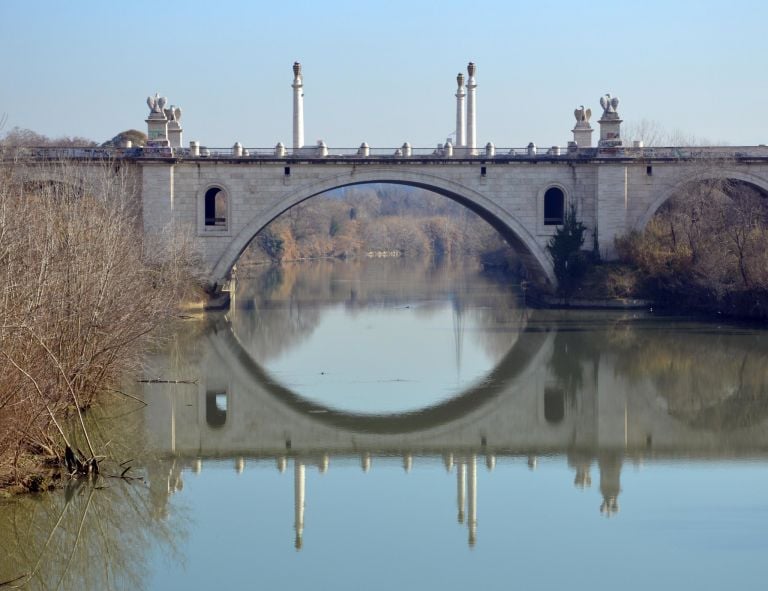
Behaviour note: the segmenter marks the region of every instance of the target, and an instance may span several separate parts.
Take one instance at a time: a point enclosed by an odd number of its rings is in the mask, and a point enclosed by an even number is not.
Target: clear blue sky
[[[736,145],[768,142],[766,87],[768,1],[713,2],[700,0],[570,2],[546,1],[421,2],[416,0],[251,2],[205,1],[71,2],[2,0],[0,4],[0,52],[3,62],[0,90],[0,115],[7,114],[6,129],[18,125],[49,135],[80,135],[102,141],[127,128],[145,129],[146,97],[158,91],[183,109],[184,142],[195,139],[210,147],[230,147],[236,140],[256,148],[291,142],[291,66],[294,59],[304,63],[306,143],[322,138],[331,146],[351,148],[364,140],[373,146],[433,146],[454,130],[455,76],[471,60],[478,64],[478,142],[493,141],[497,146],[564,145],[570,138],[574,108],[582,103],[599,113],[599,97],[607,91],[621,98],[620,112],[625,121],[653,120],[665,128]]]

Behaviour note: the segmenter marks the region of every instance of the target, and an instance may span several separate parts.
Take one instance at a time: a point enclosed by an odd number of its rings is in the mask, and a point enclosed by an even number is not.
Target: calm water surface
[[[558,312],[527,309],[518,290],[471,267],[391,260],[290,265],[239,278],[232,310],[182,325],[163,350],[149,357],[145,376],[185,382],[139,385],[147,407],[126,399],[104,407],[99,436],[117,460],[133,459],[132,484],[108,478],[101,487],[71,484],[64,492],[0,502],[0,582],[31,573],[31,589],[589,589],[764,588],[764,557],[768,547],[768,333],[747,328],[631,312]]]

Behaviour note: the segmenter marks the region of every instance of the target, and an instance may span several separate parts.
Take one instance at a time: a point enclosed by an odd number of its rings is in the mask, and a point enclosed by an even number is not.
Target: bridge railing
[[[405,159],[409,158],[420,159],[464,159],[469,158],[483,160],[498,158],[562,157],[573,156],[573,152],[568,152],[567,148],[540,148],[532,151],[528,148],[496,148],[490,153],[484,148],[478,148],[472,151],[467,148],[454,148],[450,157],[444,148],[425,148],[417,147],[408,149],[371,147],[364,151],[360,148],[348,148],[308,146],[295,150],[288,148],[281,150],[260,147],[236,149],[200,146],[195,156],[189,148],[175,148],[173,152],[174,156],[183,158],[222,159],[274,158],[287,159],[347,158],[352,159],[368,158],[379,159]],[[593,155],[597,150],[588,148],[577,151],[582,155]]]
[[[359,148],[345,148],[308,146],[295,151],[289,148],[279,151],[274,148],[243,148],[239,155],[232,148],[214,148],[200,147],[199,156],[193,156],[188,148],[174,148],[174,155],[182,158],[239,159],[320,159],[324,158],[339,159],[359,159],[363,158],[378,159],[475,159],[480,160],[535,159],[610,158],[691,159],[715,158],[719,159],[740,158],[768,158],[768,145],[755,146],[637,147],[627,147],[604,149],[597,148],[545,147],[495,147],[490,153],[484,148],[476,148],[473,152],[466,148],[453,148],[453,153],[449,156],[444,148],[411,148],[406,151],[401,148],[389,148],[369,147],[364,152]]]
[[[190,148],[164,148],[160,150],[145,149],[140,147],[124,148],[108,147],[12,147],[0,145],[0,159],[28,159],[48,161],[65,160],[99,160],[119,158],[143,159],[178,158],[241,160],[245,159],[294,160],[334,159],[417,160],[444,160],[457,159],[486,160],[533,159],[550,160],[584,158],[702,159],[768,158],[768,146],[703,146],[681,147],[624,147],[607,149],[562,147],[534,148],[528,147],[497,147],[489,151],[484,148],[478,148],[471,152],[468,148],[454,148],[450,157],[444,147],[428,148],[354,148],[336,148],[324,146],[308,146],[295,151],[289,148],[282,149],[258,147],[240,149],[199,147],[194,155]]]
[[[121,157],[140,157],[142,152],[141,148],[86,147],[56,147],[46,146],[38,147],[0,146],[0,159],[28,159],[53,161],[62,160],[96,160],[111,159]]]

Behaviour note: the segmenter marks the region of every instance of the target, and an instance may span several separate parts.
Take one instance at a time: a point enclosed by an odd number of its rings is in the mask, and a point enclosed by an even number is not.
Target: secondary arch
[[[455,182],[426,174],[407,171],[395,172],[380,169],[334,176],[296,189],[288,194],[276,205],[254,217],[232,240],[213,268],[211,284],[221,284],[229,274],[239,257],[257,233],[283,213],[301,202],[331,190],[348,186],[374,183],[407,185],[431,191],[458,202],[477,214],[497,230],[517,252],[534,278],[545,284],[557,285],[550,257],[528,229],[509,212],[480,193]]]
[[[698,171],[683,178],[661,192],[636,221],[632,229],[637,231],[642,232],[653,217],[664,204],[687,187],[696,183],[716,180],[721,181],[734,181],[746,184],[760,190],[763,194],[768,195],[768,180],[749,172],[726,169],[719,169],[713,168],[708,170]]]

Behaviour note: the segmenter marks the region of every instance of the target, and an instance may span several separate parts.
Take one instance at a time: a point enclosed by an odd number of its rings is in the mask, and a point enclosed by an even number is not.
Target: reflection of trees
[[[728,430],[750,427],[768,418],[768,340],[762,335],[732,330],[721,331],[705,325],[674,325],[653,322],[636,324],[609,336],[609,343],[617,350],[616,371],[636,381],[644,379],[650,380],[658,393],[666,402],[671,415],[693,426],[714,430]]]
[[[517,294],[504,282],[492,279],[482,274],[477,264],[439,263],[425,259],[356,260],[324,260],[257,268],[246,276],[239,276],[236,297],[238,310],[230,315],[235,331],[255,359],[268,360],[307,338],[319,324],[322,308],[331,305],[342,305],[352,315],[365,310],[411,305],[417,315],[430,315],[442,309],[446,302],[451,302],[458,314],[465,314],[479,330],[475,334],[479,343],[495,358],[500,358],[509,348],[517,335],[521,318]]]
[[[30,589],[142,589],[146,578],[146,553],[159,544],[173,548],[176,540],[185,533],[179,530],[180,516],[174,514],[174,529],[167,520],[171,493],[181,488],[180,466],[168,461],[154,458],[146,448],[149,439],[145,436],[143,406],[136,400],[115,393],[113,397],[105,393],[106,401],[89,409],[87,425],[94,443],[109,455],[100,464],[103,477],[93,482],[84,479],[68,481],[65,490],[35,496],[25,495],[0,504],[0,582],[23,576],[19,583],[29,580]],[[194,326],[186,325],[187,331],[180,331],[184,355],[194,353],[188,345],[198,331]],[[126,481],[109,476],[119,476],[128,465],[132,466],[126,476],[145,476],[147,481],[137,480]],[[176,339],[168,349],[171,355],[180,354]]]
[[[175,533],[165,521],[155,520],[147,488],[143,485],[111,481],[108,486],[96,487],[84,481],[71,481],[64,493],[48,494],[38,497],[24,496],[0,505],[0,582],[23,576],[19,583],[28,580],[30,589],[142,589],[147,578],[145,553],[156,543],[172,544]]]
[[[583,363],[595,358],[592,340],[588,338],[588,333],[569,331],[558,331],[554,338],[552,355],[548,363],[550,373],[559,387],[564,390],[568,399],[572,402],[575,395],[583,386]]]

